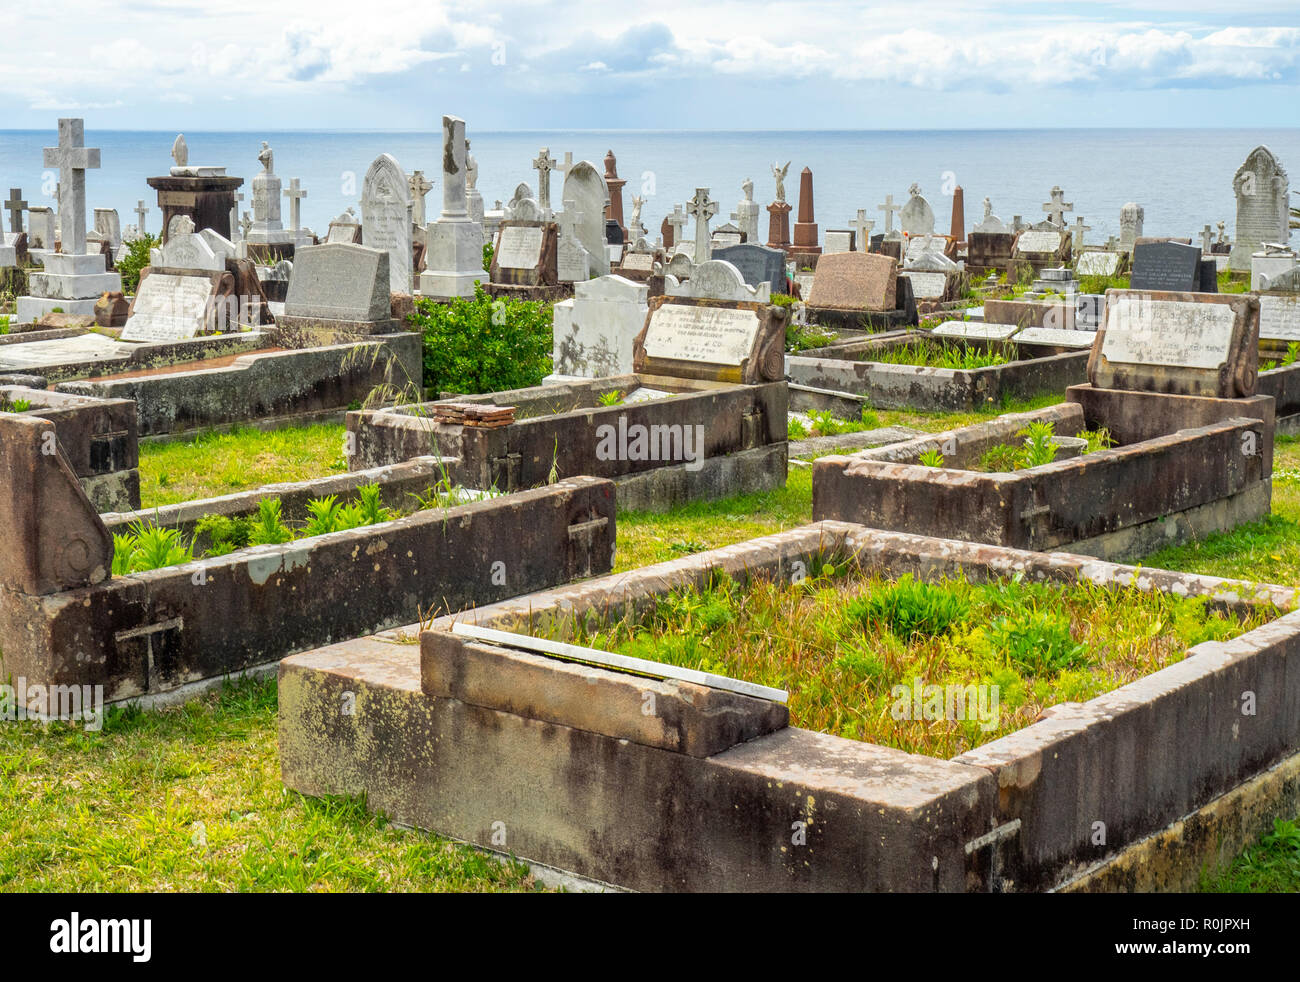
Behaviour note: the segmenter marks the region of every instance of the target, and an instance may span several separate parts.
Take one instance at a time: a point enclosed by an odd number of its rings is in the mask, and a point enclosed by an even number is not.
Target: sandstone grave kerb
[[[431,607],[461,609],[610,569],[614,540],[614,488],[608,481],[579,476],[544,488],[448,508],[429,509],[380,524],[275,545],[257,546],[148,572],[107,578],[113,545],[104,523],[85,499],[61,456],[41,457],[35,443],[24,451],[47,469],[62,465],[67,480],[18,486],[0,498],[0,510],[16,526],[32,532],[21,539],[23,553],[3,555],[5,604],[0,605],[0,642],[8,670],[36,685],[103,685],[108,703],[168,691],[205,679],[235,674],[295,652],[407,623]],[[39,437],[38,421],[0,419],[0,438],[25,425]],[[81,495],[79,510],[59,503],[68,494]],[[231,616],[239,616],[240,630],[230,631]]]
[[[476,706],[456,697],[435,674],[449,661],[425,658],[426,677],[391,634],[290,657],[280,665],[281,755],[285,785],[309,796],[365,792],[368,804],[396,820],[493,849],[493,821],[511,830],[507,848],[520,858],[632,889],[664,891],[753,890],[1028,891],[1068,885],[1083,869],[1108,864],[1129,847],[1300,751],[1300,721],[1286,711],[1300,696],[1300,683],[1283,669],[1300,649],[1300,614],[1289,614],[1227,643],[1197,645],[1187,659],[1078,706],[1058,706],[1045,719],[947,762],[786,726],[703,758],[663,746],[663,739],[634,740],[607,732],[629,726],[611,698],[603,707],[539,700],[537,686],[518,674],[495,691],[482,673],[474,682]],[[1044,554],[871,529],[827,521],[666,563],[554,589],[435,620],[424,644],[461,622],[518,633],[551,628],[589,612],[646,611],[666,592],[706,584],[718,569],[740,579],[789,577],[798,563],[833,554],[887,579],[907,573],[927,579],[960,573],[975,581],[1020,574],[1031,582],[1127,587],[1206,599],[1218,609],[1237,612],[1268,603],[1291,610],[1298,600],[1295,589],[1114,564],[1067,553]],[[810,797],[826,821],[812,849],[791,859],[790,826]],[[1242,689],[1271,692],[1267,713],[1248,719],[1223,711],[1206,726],[1207,706],[1235,708]],[[345,718],[327,711],[344,687],[358,689],[359,717]],[[1097,814],[1107,818],[1107,842],[1097,847],[1088,833]],[[1187,753],[1134,754],[1133,747],[1184,747]],[[627,682],[609,670],[595,668],[593,684]],[[502,792],[522,783],[540,790],[527,798]],[[527,670],[544,673],[546,660],[536,659]]]
[[[823,457],[813,463],[813,518],[859,522],[883,529],[1038,550],[1062,549],[1112,559],[1136,556],[1264,517],[1271,506],[1274,420],[1272,399],[1225,400],[1101,389],[1084,385],[1068,388],[1066,405],[1000,419],[849,456]],[[995,444],[1015,444],[1019,430],[1031,421],[1053,422],[1058,437],[1106,427],[1116,442],[1115,447],[1012,473],[984,473],[973,469],[983,452]],[[937,449],[944,455],[944,467],[920,466],[920,454]]]
[[[830,408],[831,404],[821,405],[815,390],[824,390],[838,400],[841,395],[859,396],[875,407],[886,409],[908,408],[939,411],[965,411],[1000,403],[1003,398],[1025,399],[1064,391],[1068,386],[1085,381],[1089,350],[1046,353],[1036,346],[979,338],[945,338],[946,346],[983,351],[1011,351],[1015,359],[1003,364],[967,369],[896,364],[870,360],[873,354],[922,345],[935,346],[940,342],[927,331],[890,332],[820,349],[808,350],[786,356],[787,378],[800,390],[791,398],[796,410]]]
[[[341,416],[349,404],[366,400],[379,385],[390,385],[395,392],[419,386],[421,375],[421,345],[419,335],[405,333],[365,336],[309,347],[278,351],[255,351],[240,355],[232,363],[207,368],[201,360],[178,370],[141,374],[130,378],[92,377],[57,384],[57,391],[82,395],[133,400],[140,437],[157,437],[252,421],[266,423],[317,418],[326,413]],[[270,337],[282,338],[277,329]]]
[[[787,466],[787,389],[785,381],[748,385],[733,385],[659,376],[629,375],[564,383],[385,409],[349,412],[346,422],[355,450],[349,465],[354,469],[392,464],[424,454],[455,458],[448,471],[453,481],[470,489],[507,491],[547,483],[553,469],[558,475],[589,474],[616,481],[620,507],[657,511],[685,502],[784,486]],[[451,401],[516,407],[513,423],[487,428],[435,420],[439,406]],[[624,400],[620,405],[602,405],[601,396],[620,393]],[[634,395],[644,389],[666,394],[638,401]]]
[[[31,405],[22,415],[39,417],[53,424],[58,446],[93,506],[100,511],[138,508],[140,504],[138,434],[135,402],[119,398],[99,398],[47,390],[6,385],[0,387],[0,398],[14,401],[25,400]]]

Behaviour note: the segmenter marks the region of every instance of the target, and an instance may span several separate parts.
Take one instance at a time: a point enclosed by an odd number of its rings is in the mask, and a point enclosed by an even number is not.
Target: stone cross
[[[244,238],[247,239],[253,227],[253,221],[249,212],[245,211],[240,222],[240,227]]]
[[[892,231],[893,214],[902,210],[901,206],[896,206],[893,202],[892,193],[886,196],[885,202],[877,206],[878,210],[884,211],[885,215],[885,230],[886,234]]]
[[[142,238],[146,233],[146,216],[149,210],[142,199],[138,199],[137,206],[134,211],[138,218],[138,233]]]
[[[576,210],[576,202],[572,200],[564,200],[564,211],[558,216],[558,223],[561,241],[580,244],[577,233],[577,228],[584,218],[583,213]]]
[[[100,165],[100,150],[84,147],[84,118],[60,118],[58,122],[59,146],[43,149],[43,165],[48,168],[58,168],[60,172],[59,207],[62,230],[62,248],[65,253],[81,255],[86,253],[86,210],[85,173],[87,169],[98,169]]]
[[[683,211],[680,204],[675,204],[673,212],[667,216],[666,221],[673,229],[673,242],[674,248],[680,245],[682,241],[682,230],[689,220],[689,216]]]
[[[1106,249],[1110,251],[1115,251],[1118,247],[1118,240],[1113,234],[1107,238]]]
[[[870,236],[875,223],[866,219],[866,209],[858,209],[856,220],[849,223],[856,233],[858,251],[868,252],[870,247]]]
[[[709,188],[697,188],[694,196],[687,204],[687,213],[695,219],[695,263],[702,263],[710,257],[710,241],[709,220],[718,213],[719,203],[709,198]]]
[[[1082,251],[1084,243],[1084,232],[1091,230],[1091,227],[1084,224],[1084,220],[1082,216],[1077,216],[1075,225],[1072,227],[1073,239],[1072,247],[1073,251],[1077,253]]]
[[[567,175],[574,165],[573,159],[573,155],[571,151],[565,151],[563,164],[555,164],[555,170],[563,176],[561,177],[567,177]]]
[[[532,161],[532,167],[539,171],[538,186],[538,202],[542,211],[543,221],[551,221],[552,213],[550,202],[550,172],[555,169],[556,162],[549,154],[549,148],[544,147],[540,149],[538,157]]]
[[[291,179],[289,187],[283,191],[283,195],[290,199],[290,229],[296,233],[300,227],[300,207],[301,199],[307,196],[307,191],[300,189],[299,179],[295,177]]]
[[[413,209],[413,222],[418,225],[426,225],[425,197],[434,185],[424,175],[422,170],[415,170],[408,179],[408,183]]]
[[[1201,235],[1202,251],[1204,256],[1210,256],[1213,243],[1213,234],[1211,225],[1207,222],[1203,227]]]
[[[1064,213],[1073,211],[1073,204],[1065,202],[1062,189],[1058,186],[1054,186],[1051,191],[1051,201],[1042,205],[1042,209],[1047,215],[1049,220],[1058,226],[1064,226]]]
[[[10,188],[10,199],[3,205],[10,213],[10,232],[20,235],[23,231],[22,213],[28,206],[28,201],[21,199],[21,188]]]

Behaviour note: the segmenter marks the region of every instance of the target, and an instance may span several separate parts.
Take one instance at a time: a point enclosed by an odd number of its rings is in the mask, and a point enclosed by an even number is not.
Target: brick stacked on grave
[[[190,165],[183,135],[179,135],[173,146],[174,163],[168,175],[146,178],[146,183],[157,192],[158,205],[162,212],[162,233],[165,240],[172,219],[179,215],[187,216],[197,228],[211,228],[229,240],[237,230],[231,227],[231,217],[236,207],[236,191],[244,182],[243,178],[227,176],[225,166]],[[277,182],[275,208],[278,217],[279,187]],[[257,204],[255,185],[255,209]]]
[[[619,275],[612,274],[574,283],[574,298],[556,303],[553,309],[553,373],[543,380],[548,384],[582,378],[597,378],[634,372],[634,340],[644,325],[648,307],[648,286]]]
[[[100,251],[87,255],[86,224],[86,171],[100,166],[100,150],[84,146],[84,120],[77,118],[61,118],[58,123],[59,145],[44,150],[44,166],[60,170],[59,206],[65,233],[59,252],[47,251],[43,257],[43,272],[29,276],[30,295],[17,298],[16,319],[19,324],[33,322],[58,307],[64,314],[93,316],[96,302],[103,293],[121,291],[120,275],[108,271],[106,259]]]
[[[329,344],[360,336],[391,334],[405,328],[393,318],[388,265],[392,258],[387,251],[359,245],[325,243],[317,246],[305,246],[298,249],[283,314],[276,319],[280,334],[295,335],[292,347],[305,347],[308,339],[319,344]]]

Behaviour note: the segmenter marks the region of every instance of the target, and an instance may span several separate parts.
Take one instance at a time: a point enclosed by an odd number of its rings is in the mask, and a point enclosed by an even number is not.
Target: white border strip
[[[627,671],[660,678],[689,682],[717,689],[784,704],[789,700],[787,691],[701,671],[535,637],[457,622],[450,628],[454,634],[532,652],[538,652],[565,660],[583,662],[617,670]]]

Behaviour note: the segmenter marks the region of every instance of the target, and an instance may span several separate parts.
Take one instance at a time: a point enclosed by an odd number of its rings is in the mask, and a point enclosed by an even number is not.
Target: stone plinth
[[[193,221],[196,229],[210,228],[228,239],[232,238],[230,215],[235,205],[235,190],[244,184],[244,178],[216,175],[212,176],[163,176],[146,178],[146,183],[157,191],[159,208],[162,212],[162,239],[166,243],[168,226],[175,215],[188,215]]]
[[[43,272],[30,274],[29,280],[31,295],[17,298],[16,313],[18,323],[30,323],[51,312],[57,307],[67,314],[93,317],[98,299],[105,292],[117,292],[122,290],[120,274],[108,272],[104,254],[74,255],[59,253],[48,253],[44,258]]]
[[[791,245],[789,227],[789,214],[792,208],[787,202],[774,202],[768,205],[769,219],[769,235],[767,245],[770,248],[788,249]]]

